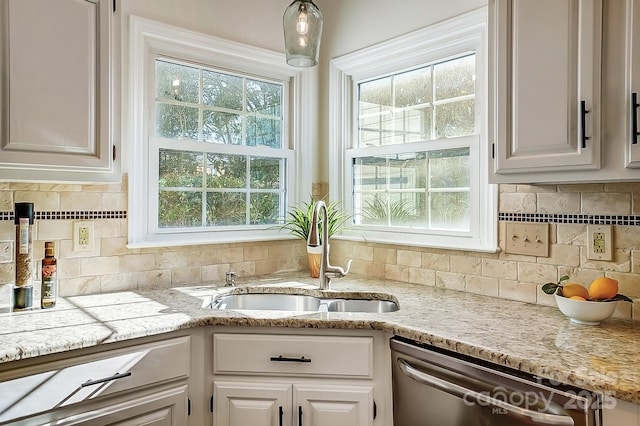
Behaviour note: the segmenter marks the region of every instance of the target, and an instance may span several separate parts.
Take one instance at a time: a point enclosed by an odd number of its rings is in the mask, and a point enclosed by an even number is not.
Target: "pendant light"
[[[322,14],[316,5],[310,0],[295,0],[286,9],[283,16],[283,23],[286,54],[286,59],[288,64],[295,67],[310,67],[315,66],[318,62],[319,51],[322,31]]]

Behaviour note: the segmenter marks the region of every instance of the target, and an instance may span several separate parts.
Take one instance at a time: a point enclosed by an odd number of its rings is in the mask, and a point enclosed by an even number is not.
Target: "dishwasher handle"
[[[569,416],[565,416],[543,413],[516,406],[484,394],[476,392],[463,386],[442,379],[426,373],[413,367],[404,359],[398,358],[397,362],[400,369],[403,373],[412,379],[420,383],[479,404],[488,404],[504,410],[517,416],[529,418],[534,424],[546,425],[575,426],[574,420]]]

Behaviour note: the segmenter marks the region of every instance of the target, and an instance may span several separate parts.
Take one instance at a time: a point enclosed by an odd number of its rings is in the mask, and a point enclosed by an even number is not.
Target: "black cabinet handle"
[[[638,109],[640,105],[638,102],[638,93],[634,91],[631,95],[631,115],[632,123],[631,144],[638,144],[638,137],[640,136],[640,132],[638,130]]]
[[[283,426],[283,417],[284,413],[282,405],[281,407],[280,405],[278,409],[279,411],[279,426]]]
[[[311,358],[305,358],[304,356],[298,357],[285,357],[281,355],[277,356],[279,357],[272,357],[271,356],[270,361],[275,362],[294,362],[307,363],[311,363]]]
[[[586,109],[586,101],[582,100],[581,103],[581,148],[586,148],[586,145],[587,141],[591,138],[586,135],[586,116],[589,112],[591,112]]]
[[[124,373],[117,373],[110,377],[94,380],[89,380],[85,382],[80,385],[82,387],[86,387],[98,384],[104,383],[110,381],[119,379],[131,376],[132,374],[131,372],[128,372]]]
[[[298,426],[302,426],[303,422],[303,413],[302,406],[298,406]]]

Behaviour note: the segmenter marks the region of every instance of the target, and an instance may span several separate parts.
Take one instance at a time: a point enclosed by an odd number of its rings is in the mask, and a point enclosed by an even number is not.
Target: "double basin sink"
[[[262,293],[244,293],[240,294],[230,294],[218,296],[209,304],[209,308],[219,310],[264,310],[287,311],[322,312],[351,312],[380,313],[393,312],[399,310],[399,304],[394,300],[384,300],[364,298],[320,297],[303,294]]]

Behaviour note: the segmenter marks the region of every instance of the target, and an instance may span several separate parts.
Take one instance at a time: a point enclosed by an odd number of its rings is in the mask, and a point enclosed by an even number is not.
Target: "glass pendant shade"
[[[295,0],[286,9],[283,16],[283,21],[286,55],[286,59],[288,64],[295,67],[311,67],[316,65],[318,61],[323,22],[321,13],[317,6],[310,0]]]

